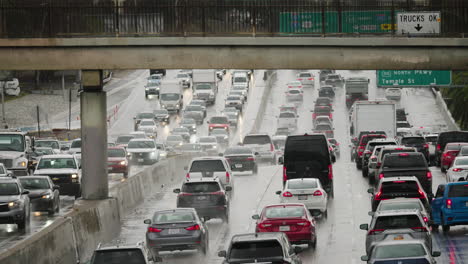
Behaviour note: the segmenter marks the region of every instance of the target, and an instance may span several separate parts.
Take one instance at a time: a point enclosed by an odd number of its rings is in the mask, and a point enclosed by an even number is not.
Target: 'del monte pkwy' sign
[[[377,85],[380,86],[432,86],[451,85],[451,71],[422,70],[377,70]]]

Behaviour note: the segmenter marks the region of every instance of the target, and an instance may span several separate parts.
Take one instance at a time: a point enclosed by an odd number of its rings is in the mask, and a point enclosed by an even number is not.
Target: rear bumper
[[[147,235],[146,241],[147,239],[147,244],[150,249],[156,249],[162,251],[186,250],[200,248],[203,243],[201,233],[197,236],[187,236],[176,238],[177,237],[164,238],[150,239]]]
[[[298,244],[311,242],[313,239],[313,233],[311,232],[285,232],[287,236],[291,243]]]
[[[467,210],[464,212],[452,212],[452,210],[448,211],[450,210],[445,209],[444,212],[443,217],[444,215],[444,222],[448,225],[467,225],[468,223],[468,210]]]
[[[128,167],[127,165],[109,164],[108,167],[108,172],[111,173],[124,173],[128,172]]]

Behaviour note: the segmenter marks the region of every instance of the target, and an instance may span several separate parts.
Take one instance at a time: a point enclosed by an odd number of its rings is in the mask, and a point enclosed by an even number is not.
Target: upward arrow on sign
[[[416,24],[418,25],[414,28],[418,31],[420,31],[423,27],[419,24]]]

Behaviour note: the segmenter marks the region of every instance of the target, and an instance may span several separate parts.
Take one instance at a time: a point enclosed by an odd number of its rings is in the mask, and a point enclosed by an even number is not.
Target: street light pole
[[[6,119],[5,114],[5,107],[4,96],[5,98],[4,92],[6,84],[6,80],[3,80],[1,95],[2,101],[2,123],[5,128],[7,127]]]

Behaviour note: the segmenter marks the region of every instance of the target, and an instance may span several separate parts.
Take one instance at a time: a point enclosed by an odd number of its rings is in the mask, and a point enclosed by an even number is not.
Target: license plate
[[[144,162],[144,159],[138,159],[138,162]]]
[[[306,195],[299,195],[298,198],[298,200],[307,200],[308,198],[308,196]]]
[[[396,235],[398,236],[394,236],[394,240],[404,240],[404,237],[401,235]]]
[[[282,232],[286,231],[290,231],[290,226],[280,226],[279,229],[279,231],[283,231]]]
[[[208,198],[205,196],[199,196],[198,195],[197,200],[205,200]]]
[[[235,164],[235,168],[241,168],[244,166],[241,164]]]
[[[181,232],[180,229],[168,229],[168,234],[179,234]]]

